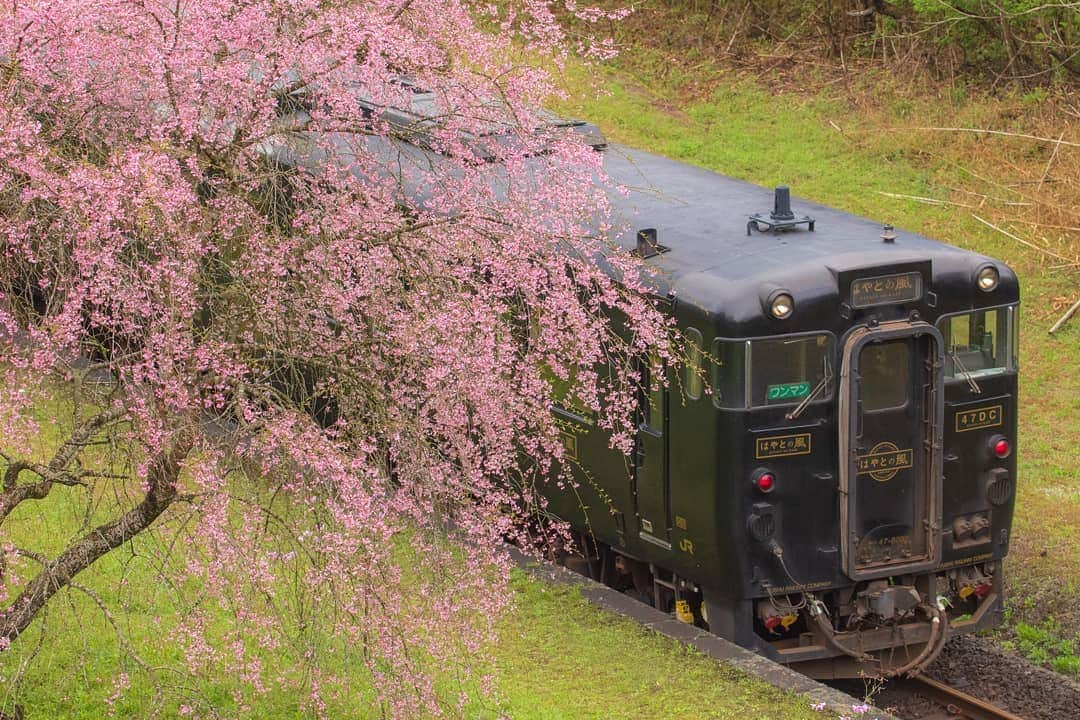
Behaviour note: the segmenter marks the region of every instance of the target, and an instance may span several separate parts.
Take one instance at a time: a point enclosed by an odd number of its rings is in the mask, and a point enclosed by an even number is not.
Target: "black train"
[[[821,206],[802,203],[793,213],[786,188],[769,191],[674,161],[608,144],[594,125],[551,117],[550,125],[577,133],[604,155],[605,171],[632,192],[611,198],[628,227],[649,226],[620,240],[661,270],[656,292],[690,342],[691,363],[641,397],[637,445],[629,466],[587,414],[572,407],[555,407],[580,486],[571,491],[549,484],[550,509],[577,529],[584,554],[566,562],[759,653],[819,677],[901,674],[928,665],[949,636],[998,624],[1002,615],[1002,561],[1007,552],[1014,500],[1019,286],[1014,272],[998,261]],[[436,109],[433,95],[402,80],[413,89],[411,109],[381,107],[359,98],[364,115],[376,114],[403,131],[402,141],[381,144],[383,151],[431,160],[419,129]]]
[[[995,625],[1002,615],[1002,561],[1008,550],[1016,472],[1018,282],[1014,272],[996,260],[821,206],[799,202],[792,213],[786,187],[776,193],[647,153],[611,145],[605,149],[605,170],[634,191],[617,202],[625,220],[643,229],[622,239],[661,270],[662,286],[656,289],[690,342],[691,364],[641,398],[640,423],[631,471],[584,412],[556,407],[581,485],[574,494],[548,489],[551,509],[579,530],[586,557],[568,558],[570,564],[757,652],[819,677],[899,674],[926,666],[949,636]]]

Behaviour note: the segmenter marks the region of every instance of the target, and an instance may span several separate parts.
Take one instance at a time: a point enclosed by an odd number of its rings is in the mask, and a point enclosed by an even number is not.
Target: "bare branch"
[[[101,597],[87,587],[75,582],[71,582],[70,587],[81,592],[95,604],[115,631],[118,640],[128,655],[150,679],[154,686],[154,699],[151,705],[151,710],[147,717],[151,719],[158,717],[162,706],[163,688],[157,674],[151,666],[140,657],[121,628],[115,617]]]
[[[116,520],[98,526],[71,544],[54,560],[48,563],[36,577],[30,581],[0,619],[0,636],[13,641],[28,627],[36,615],[59,590],[69,585],[75,576],[93,564],[96,560],[146,529],[173,503],[177,495],[176,485],[182,463],[193,446],[193,439],[185,434],[169,451],[158,458],[147,474],[148,491],[140,503]]]
[[[68,466],[86,446],[89,440],[105,427],[125,416],[126,412],[116,407],[93,417],[72,433],[68,440],[59,448],[47,465],[15,460],[10,461],[3,480],[3,490],[0,494],[0,523],[23,501],[33,499],[43,499],[49,494],[54,483],[71,486],[84,484],[78,476],[71,475],[67,470]],[[39,476],[41,481],[26,485],[17,485],[18,476],[24,471],[29,471]]]
[[[1080,143],[1026,134],[995,130],[976,128],[938,127],[913,127],[907,129],[911,130],[945,132],[957,132],[981,134],[987,134],[1020,138],[1034,140],[1040,142],[1051,143],[1059,146],[1080,147]]]

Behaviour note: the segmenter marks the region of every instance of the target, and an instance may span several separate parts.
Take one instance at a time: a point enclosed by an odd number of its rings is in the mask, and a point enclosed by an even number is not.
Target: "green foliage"
[[[954,45],[962,51],[965,64],[977,70],[1007,77],[1039,76],[1055,79],[1080,74],[1080,62],[1075,54],[1080,45],[1080,7],[1070,2],[1049,3],[1032,0],[910,0],[910,21],[922,24],[938,46]],[[896,3],[901,9],[906,3]]]
[[[1048,3],[1041,0],[879,0],[854,4],[845,0],[735,0],[668,0],[661,2],[646,0],[622,30],[624,42],[633,43],[646,32],[654,45],[687,61],[683,68],[710,61],[709,49],[735,55],[761,51],[772,57],[797,50],[803,56],[831,58],[842,64],[859,59],[877,62],[914,73],[934,72],[943,77],[974,76],[1023,84],[1075,82],[1080,76],[1080,5],[1069,0]],[[677,74],[684,70],[674,65],[663,72]]]
[[[1063,637],[1062,629],[1052,618],[1039,625],[1032,625],[1021,622],[1014,627],[1016,638],[1009,643],[1033,662],[1051,667],[1060,672],[1080,678],[1080,657],[1076,653],[1076,641]]]
[[[1073,655],[1059,656],[1052,661],[1051,665],[1056,671],[1076,677],[1080,678],[1080,657]]]
[[[1035,105],[1046,101],[1050,95],[1043,87],[1037,87],[1021,96],[1024,103]]]

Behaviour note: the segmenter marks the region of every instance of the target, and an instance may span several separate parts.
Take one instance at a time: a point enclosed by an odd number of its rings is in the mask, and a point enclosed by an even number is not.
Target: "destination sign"
[[[810,383],[805,381],[797,383],[790,383],[771,385],[767,386],[767,401],[777,401],[803,398],[811,392]]]
[[[908,272],[896,274],[856,279],[850,284],[851,306],[855,308],[862,308],[887,304],[892,304],[917,300],[922,296],[922,278],[920,272]]]

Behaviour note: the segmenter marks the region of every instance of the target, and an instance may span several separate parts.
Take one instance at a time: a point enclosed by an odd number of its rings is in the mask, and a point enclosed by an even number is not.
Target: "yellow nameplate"
[[[956,412],[955,428],[956,432],[963,432],[986,428],[1001,426],[1003,422],[1003,405],[998,405],[960,411]]]
[[[776,457],[806,455],[811,453],[811,433],[798,433],[800,434],[774,436],[755,438],[755,458],[763,459]]]

